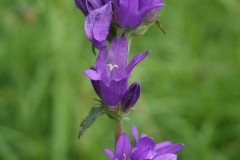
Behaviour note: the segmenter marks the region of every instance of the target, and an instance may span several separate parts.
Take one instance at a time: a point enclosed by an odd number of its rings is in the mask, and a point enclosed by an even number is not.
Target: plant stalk
[[[117,143],[119,137],[122,132],[122,120],[116,119],[115,122],[115,147]]]

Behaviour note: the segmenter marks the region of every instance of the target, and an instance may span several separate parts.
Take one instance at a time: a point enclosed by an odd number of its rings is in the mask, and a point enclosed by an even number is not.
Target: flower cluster
[[[100,49],[104,47],[110,31],[110,29],[114,31],[120,29],[118,28],[125,29],[135,29],[142,25],[148,25],[155,21],[157,14],[158,16],[159,9],[165,4],[160,0],[75,0],[76,5],[83,13],[86,17],[85,24],[85,31],[87,36],[96,48]]]
[[[135,145],[132,149],[131,144],[129,137],[124,133],[121,134],[118,140],[116,145],[115,152],[112,151],[108,149],[104,149],[105,154],[109,157],[110,160],[177,160],[177,156],[176,153],[182,149],[184,145],[182,144],[174,144],[170,141],[166,141],[158,143],[154,143],[153,139],[144,134],[139,138],[138,132],[136,127],[134,125],[132,128],[132,132],[133,136],[135,139]]]
[[[147,30],[149,26],[155,22],[160,9],[165,4],[160,0],[75,0],[76,5],[86,17],[85,24],[85,31],[86,35],[91,42],[93,46],[99,50],[95,65],[84,71],[84,74],[89,78],[96,93],[101,100],[100,105],[93,106],[88,115],[81,124],[79,135],[80,136],[101,114],[106,113],[116,121],[115,137],[116,141],[115,152],[108,149],[103,150],[111,160],[177,160],[177,155],[175,154],[183,148],[183,144],[174,144],[169,141],[154,144],[153,139],[144,134],[139,138],[138,132],[135,126],[132,127],[132,133],[135,139],[135,146],[132,147],[128,135],[122,132],[122,121],[125,114],[133,107],[140,97],[141,88],[139,82],[135,82],[128,86],[128,80],[131,76],[131,73],[135,66],[145,59],[149,55],[149,51],[137,54],[128,63],[129,51],[129,41],[132,36],[137,36],[142,34]]]

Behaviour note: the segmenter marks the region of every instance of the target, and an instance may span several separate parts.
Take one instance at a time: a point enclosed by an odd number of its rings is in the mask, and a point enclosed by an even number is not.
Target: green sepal
[[[112,110],[108,110],[107,113],[108,117],[111,119],[118,120],[122,120],[123,116],[123,113],[115,110],[110,111]]]
[[[156,19],[155,23],[160,30],[161,30],[164,35],[166,35],[166,32],[158,19],[157,21]]]
[[[100,104],[97,104],[92,106],[90,111],[83,121],[82,121],[80,125],[80,129],[78,134],[78,138],[80,138],[87,129],[95,122],[97,118],[106,113],[106,108]]]

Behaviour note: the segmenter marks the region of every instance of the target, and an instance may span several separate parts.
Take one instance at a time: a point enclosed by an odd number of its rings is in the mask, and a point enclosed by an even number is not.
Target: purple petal
[[[115,67],[111,69],[112,74],[112,78],[116,80],[122,78],[126,67],[127,66],[128,50],[128,44],[126,39],[123,35],[119,40],[116,36],[113,40],[109,48],[109,53],[108,62],[107,62],[108,64],[114,66],[115,64]]]
[[[105,47],[101,49],[98,56],[96,60],[96,69],[99,74],[102,74],[102,72],[105,72],[106,66],[107,52],[107,51],[106,47]]]
[[[131,107],[135,105],[135,104],[139,98],[141,90],[140,84],[137,82],[136,82],[132,84],[125,93],[121,102],[121,109],[123,112],[127,112]]]
[[[109,82],[110,84],[112,78],[111,77],[111,73],[107,67],[106,63],[107,55],[107,51],[106,47],[104,47],[101,49],[96,61],[96,68],[97,72],[100,76],[104,83],[108,86],[109,86]]]
[[[133,125],[131,130],[132,132],[132,134],[134,138],[136,143],[138,142],[138,131],[136,126],[134,125]]]
[[[108,156],[109,160],[114,160],[114,154],[111,150],[107,149],[104,149],[105,154]]]
[[[106,40],[108,36],[110,26],[112,17],[112,9],[111,2],[109,2],[109,3],[100,8],[96,9],[89,13],[90,14],[86,17],[85,26],[85,32],[87,36],[90,40],[95,46],[96,48],[100,49],[105,46]]]
[[[125,155],[127,160],[130,155],[131,151],[131,145],[130,140],[126,134],[124,133],[122,133],[119,138],[116,145],[116,155],[115,159],[117,157],[119,159],[123,159],[123,158]]]
[[[164,154],[166,155],[161,155],[154,158],[153,160],[177,160],[177,155],[173,154]]]
[[[94,89],[94,90],[99,97],[102,98],[101,94],[101,90],[100,81],[99,80],[95,81],[96,80],[91,80],[92,85]]]
[[[101,82],[101,88],[102,98],[103,100],[108,106],[113,108],[117,106],[126,91],[127,87],[127,81],[128,80],[124,79],[120,81],[110,81],[112,82],[108,85],[103,82]]]
[[[133,58],[130,62],[127,67],[126,72],[127,75],[130,74],[134,67],[148,56],[149,52],[148,50],[147,52],[138,54],[135,56]]]
[[[164,2],[163,4],[162,0],[146,0],[148,1],[144,0],[140,0],[140,3],[142,7],[139,14],[144,18],[146,18],[147,15],[151,12],[155,10],[157,10],[158,11],[160,7],[163,7],[164,6]],[[156,12],[154,16],[155,18],[156,16]]]
[[[170,141],[163,141],[165,142],[161,142],[155,145],[154,150],[157,150],[163,147],[165,147],[170,145],[173,143]]]
[[[101,79],[99,75],[95,70],[89,69],[87,70],[85,70],[84,73],[86,76],[92,80],[100,80]]]
[[[84,0],[86,1],[86,5],[89,13],[98,8],[102,7],[104,4],[102,1],[103,0]]]
[[[155,152],[151,150],[152,151],[149,151],[145,158],[145,159],[150,160],[151,160],[155,157],[156,153]]]
[[[138,0],[130,0],[132,1],[126,0],[119,0],[119,5],[118,12],[119,10],[118,16],[118,20],[121,26],[125,28],[134,28],[138,25],[141,18],[142,17],[137,16],[138,12]]]
[[[172,144],[161,148],[157,150],[156,151],[157,155],[170,154],[168,153],[173,154],[174,154],[183,149],[184,145],[182,144]]]
[[[92,85],[94,89],[94,90],[99,97],[101,98],[101,90],[100,81],[98,80],[94,81],[96,80],[91,80]],[[90,69],[96,71],[96,67],[92,66],[91,68],[90,66]]]
[[[123,28],[135,28],[139,26],[142,22],[147,14],[152,10],[163,6],[163,2],[160,0],[133,0],[129,1],[123,0],[119,0],[119,1],[117,4],[118,20],[120,24]]]
[[[136,150],[134,151],[132,155],[132,159],[137,160],[144,160],[147,155],[152,151],[154,147],[154,143],[153,140],[148,137],[143,137],[145,138],[141,138],[138,142],[136,146]]]
[[[85,0],[75,0],[75,5],[84,13],[85,17],[88,13]]]
[[[155,145],[152,139],[148,137],[145,137],[141,138],[138,142],[136,146],[138,148],[146,148],[147,147],[153,149],[154,145]]]
[[[98,41],[104,41],[106,40],[108,35],[111,22],[112,16],[112,7],[111,2],[105,5],[101,8],[103,10],[99,13],[102,15],[97,16],[95,20],[96,20],[94,26],[93,31],[94,39]]]

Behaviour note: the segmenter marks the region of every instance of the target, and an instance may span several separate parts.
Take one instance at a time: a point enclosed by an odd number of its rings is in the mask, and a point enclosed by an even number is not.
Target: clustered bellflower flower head
[[[128,54],[128,44],[126,39],[123,34],[121,37],[115,37],[110,45],[108,49],[105,47],[101,49],[96,61],[96,66],[84,71],[85,75],[90,78],[94,88],[99,97],[101,98],[105,105],[107,105],[110,109],[114,109],[119,108],[122,112],[126,112],[130,108],[136,103],[140,95],[140,84],[137,82],[133,83],[128,89],[128,80],[134,67],[144,59],[145,59],[149,52],[142,53],[135,55],[132,59],[129,64],[127,64]]]
[[[134,125],[132,128],[132,133],[135,139],[136,143],[134,147],[132,149],[130,140],[127,134],[123,133],[120,135],[116,145],[115,152],[112,151],[108,149],[104,149],[105,154],[108,156],[109,160],[177,160],[177,156],[176,153],[183,149],[184,145],[182,144],[174,144],[170,141],[166,141],[158,143],[154,143],[153,139],[144,134],[139,138],[137,129]]]
[[[86,17],[85,24],[85,31],[87,36],[96,48],[100,49],[104,47],[110,31],[110,27],[115,32],[120,28],[125,29],[135,29],[143,24],[144,25],[148,25],[155,21],[156,17],[159,13],[159,9],[165,5],[161,0],[75,0],[76,5],[83,13]],[[113,33],[115,36],[117,33]]]

